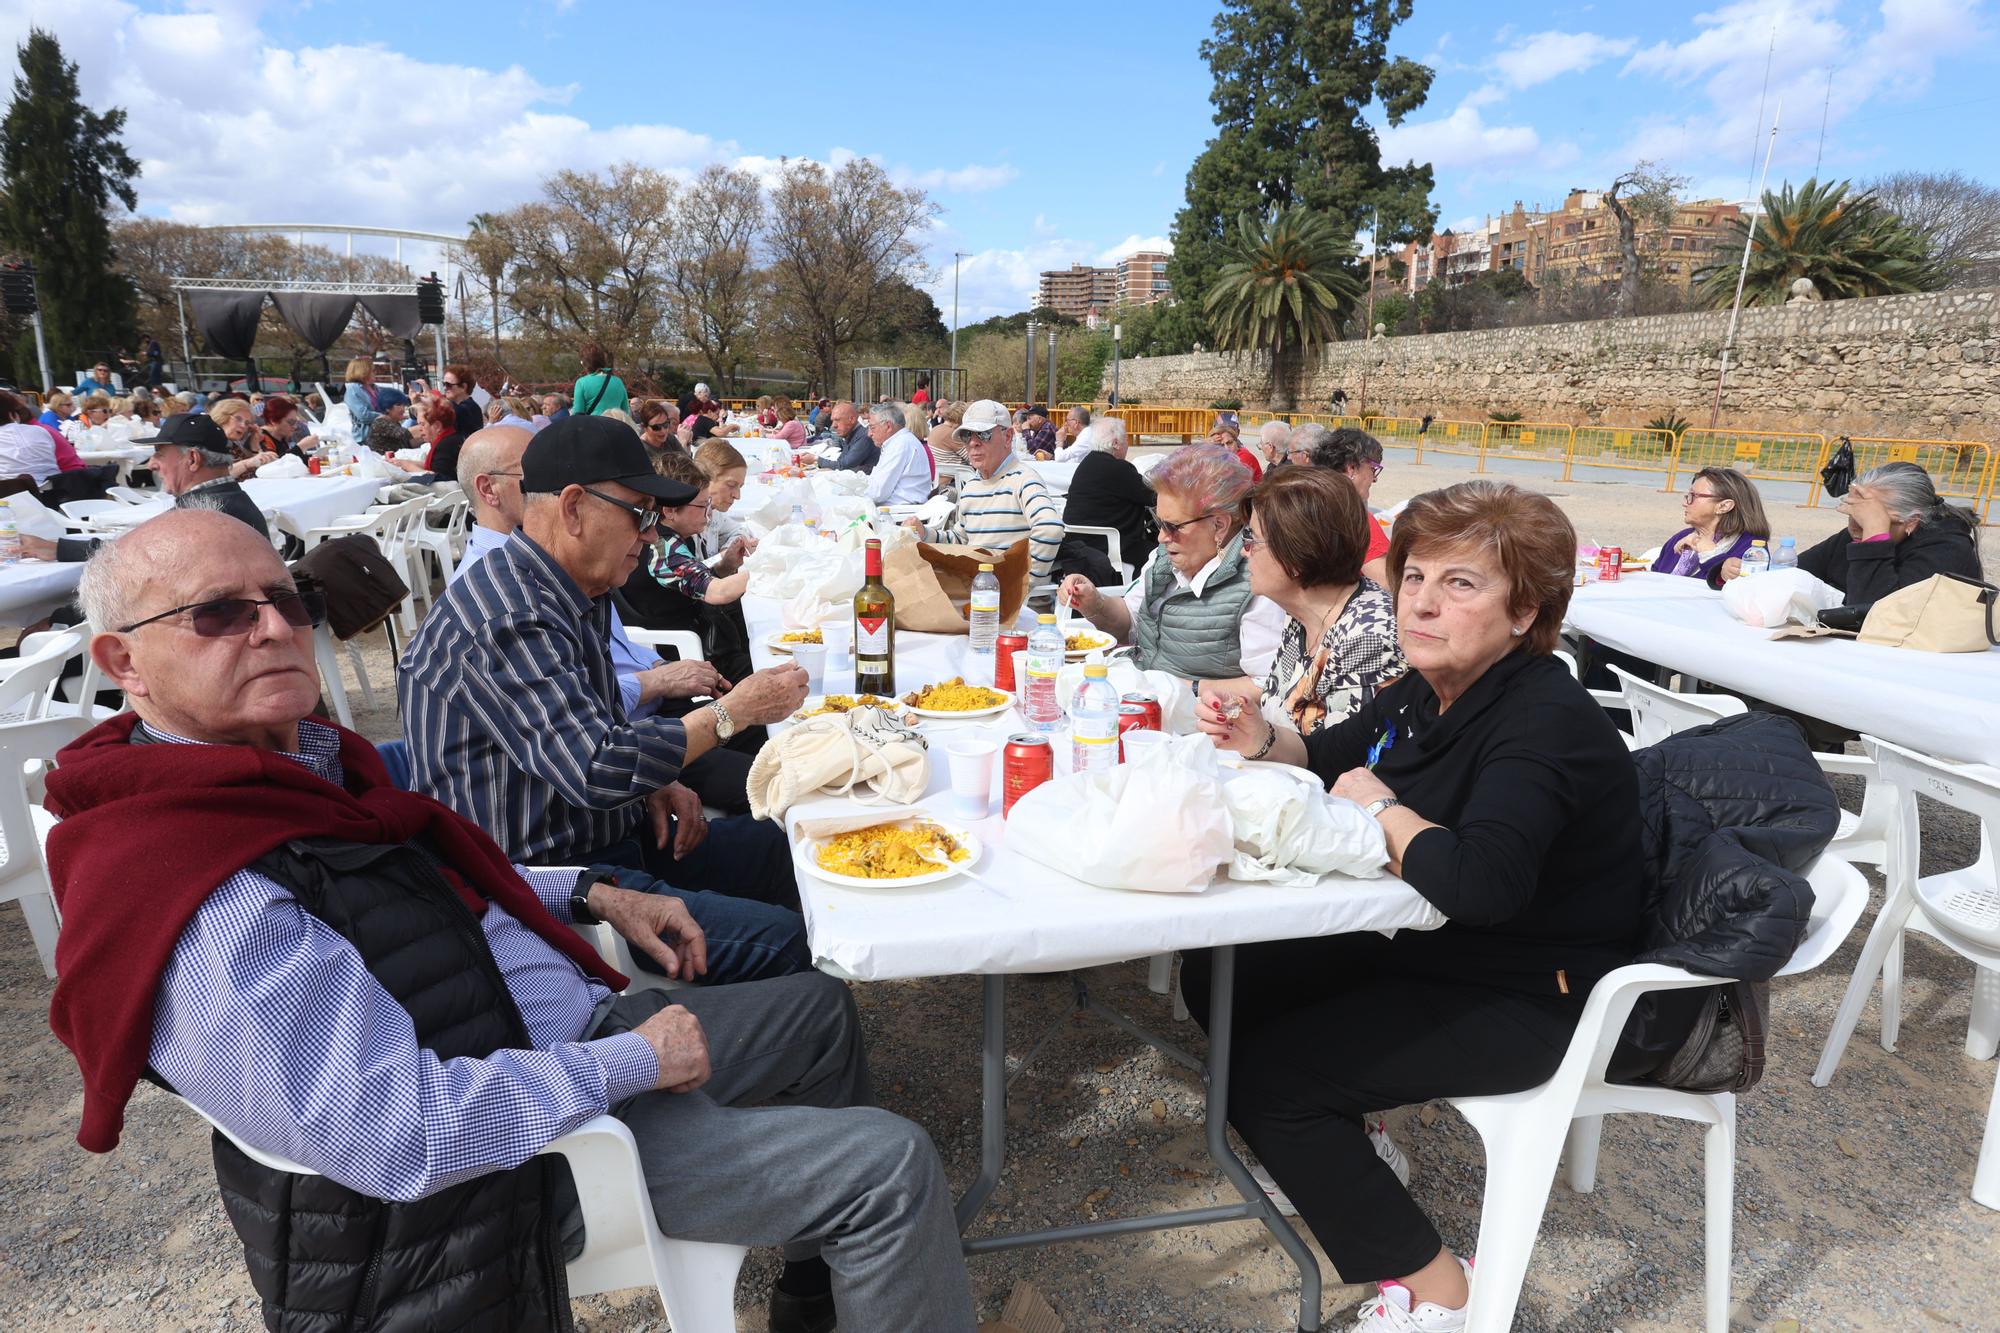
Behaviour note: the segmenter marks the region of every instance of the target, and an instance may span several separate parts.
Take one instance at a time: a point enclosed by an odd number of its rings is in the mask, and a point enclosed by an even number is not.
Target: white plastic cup
[[[1124,732],[1120,738],[1123,748],[1123,762],[1130,764],[1140,764],[1160,762],[1171,747],[1173,737],[1164,732],[1145,729]]]
[[[966,819],[985,819],[989,813],[992,789],[993,758],[998,746],[993,741],[970,737],[947,741],[946,748],[954,811]]]
[[[822,694],[828,649],[824,644],[799,643],[794,645],[792,655],[794,662],[808,675],[808,693],[812,695]]]
[[[819,627],[823,638],[826,664],[836,670],[844,670],[852,666],[853,623],[851,619],[836,617],[822,623]]]
[[[1015,702],[1017,709],[1025,709],[1028,674],[1027,666],[1028,656],[1026,650],[1016,650],[1011,654],[1013,661],[1013,674]]]

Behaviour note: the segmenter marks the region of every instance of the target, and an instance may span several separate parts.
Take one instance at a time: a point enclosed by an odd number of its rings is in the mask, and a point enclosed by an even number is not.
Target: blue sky
[[[865,155],[931,192],[943,211],[925,245],[934,269],[927,284],[950,320],[953,252],[963,251],[961,314],[966,321],[1025,307],[1040,269],[1109,259],[1168,234],[1188,166],[1211,132],[1208,74],[1197,52],[1215,11],[1208,3],[1019,3],[1005,8],[906,3],[636,3],[631,0],[392,4],[376,0],[133,4],[120,0],[0,0],[0,33],[16,43],[33,22],[54,30],[80,65],[87,99],[128,109],[128,143],[145,164],[140,211],[194,221],[315,221],[460,231],[471,214],[522,202],[550,170],[633,160],[687,174],[714,160],[760,167],[780,157]],[[1825,174],[1862,177],[1897,169],[1955,169],[2000,184],[2000,152],[1985,124],[2000,107],[1993,0],[1742,0],[1705,6],[1418,2],[1394,49],[1438,68],[1430,101],[1402,127],[1384,130],[1385,154],[1434,162],[1442,226],[1475,220],[1519,201],[1555,204],[1569,187],[1600,187],[1641,156],[1692,178],[1691,194],[1744,198],[1761,144],[1757,115],[1771,33],[1779,31],[1765,122],[1784,98],[1773,180],[1808,176],[1822,150]]]

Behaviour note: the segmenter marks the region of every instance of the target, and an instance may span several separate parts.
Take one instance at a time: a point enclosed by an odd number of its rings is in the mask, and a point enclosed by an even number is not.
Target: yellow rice
[[[943,861],[956,862],[967,860],[970,854],[939,826],[925,821],[910,827],[886,824],[839,834],[828,840],[816,853],[817,865],[830,872],[860,878],[888,880],[910,878],[939,869]]]
[[[912,707],[936,711],[974,711],[993,707],[1006,702],[1005,696],[993,689],[965,684],[961,676],[927,686],[922,689],[903,696],[903,702]]]

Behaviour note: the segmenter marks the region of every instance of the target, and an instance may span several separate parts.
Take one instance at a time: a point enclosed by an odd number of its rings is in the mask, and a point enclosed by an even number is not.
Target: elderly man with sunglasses
[[[651,890],[671,884],[708,938],[711,977],[746,980],[808,966],[789,850],[777,825],[740,816],[705,823],[698,797],[679,781],[683,767],[744,727],[778,720],[797,708],[805,694],[805,673],[789,665],[754,674],[684,718],[628,716],[608,644],[612,589],[622,585],[649,547],[662,503],[686,504],[692,489],[655,473],[630,427],[610,417],[574,415],[537,433],[520,459],[521,527],[448,587],[400,666],[397,690],[415,787],[475,821],[522,864],[620,866],[623,881]]]
[[[913,518],[906,524],[932,541],[976,544],[1003,551],[1025,537],[1030,543],[1031,583],[1036,586],[1049,582],[1051,569],[1060,552],[1065,531],[1062,514],[1037,473],[1013,451],[1013,433],[1007,408],[994,400],[972,402],[955,434],[976,474],[962,483],[955,521],[949,526],[933,533]]]
[[[570,1321],[560,1267],[585,1240],[570,1171],[540,1150],[594,1116],[613,1113],[631,1127],[658,1222],[671,1237],[784,1247],[789,1261],[771,1297],[770,1328],[972,1329],[971,1302],[942,1166],[921,1128],[871,1106],[858,1020],[844,986],[813,971],[744,985],[633,992],[570,927],[572,919],[612,919],[639,951],[699,973],[702,935],[673,899],[629,892],[587,873],[517,867],[479,827],[435,802],[396,788],[367,740],[309,716],[318,692],[312,630],[324,607],[246,527],[216,513],[169,512],[106,546],[84,572],[93,655],[134,706],[65,747],[48,779],[51,878],[65,914],[50,1024],[74,1055],[84,1084],[80,1144],[111,1152],[140,1077],[161,1081],[231,1133],[214,1141],[215,1173],[270,1328],[562,1328]],[[265,1165],[237,1143],[315,1171],[305,1176]]]

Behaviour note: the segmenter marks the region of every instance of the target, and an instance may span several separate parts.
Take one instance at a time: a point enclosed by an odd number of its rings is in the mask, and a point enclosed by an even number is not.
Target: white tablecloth
[[[1003,850],[998,748],[988,817],[970,824],[985,848],[973,871],[924,888],[861,891],[828,884],[801,868],[797,874],[816,967],[856,980],[1054,970],[1090,966],[1183,948],[1436,925],[1435,909],[1401,880],[1329,877],[1310,888],[1290,888],[1220,879],[1200,895],[1151,894],[1098,888]],[[933,746],[931,784],[923,804],[943,820],[968,824],[950,805],[948,764],[941,745],[947,735],[975,734],[999,742],[1026,727],[1016,710],[960,723],[925,722]],[[900,690],[960,673],[968,640],[963,637],[898,632],[896,662]],[[781,624],[774,600],[751,597],[743,602],[757,666],[784,660],[764,643]],[[799,804],[790,814],[803,817],[849,812],[857,807],[849,798],[827,797]],[[853,687],[852,669],[829,673],[826,690],[847,693]]]
[[[1066,496],[1078,466],[1078,461],[1061,462],[1029,460],[1028,465],[1042,480],[1050,493],[1056,496]]]
[[[0,622],[23,625],[35,622],[49,611],[74,597],[84,566],[82,562],[63,562],[24,560],[11,565],[0,566]]]
[[[2000,765],[2000,649],[1981,654],[1925,653],[1835,638],[1771,640],[1768,631],[1738,623],[1723,607],[1721,596],[1697,579],[1643,573],[1575,590],[1567,620],[1571,627],[1607,645],[1721,687],[1944,758]]]
[[[279,527],[296,535],[366,511],[374,502],[384,482],[378,477],[309,477],[279,479],[252,477],[242,483],[243,489],[260,509],[277,512]],[[98,526],[131,525],[157,515],[173,505],[172,497],[162,496],[154,501],[92,516]]]

